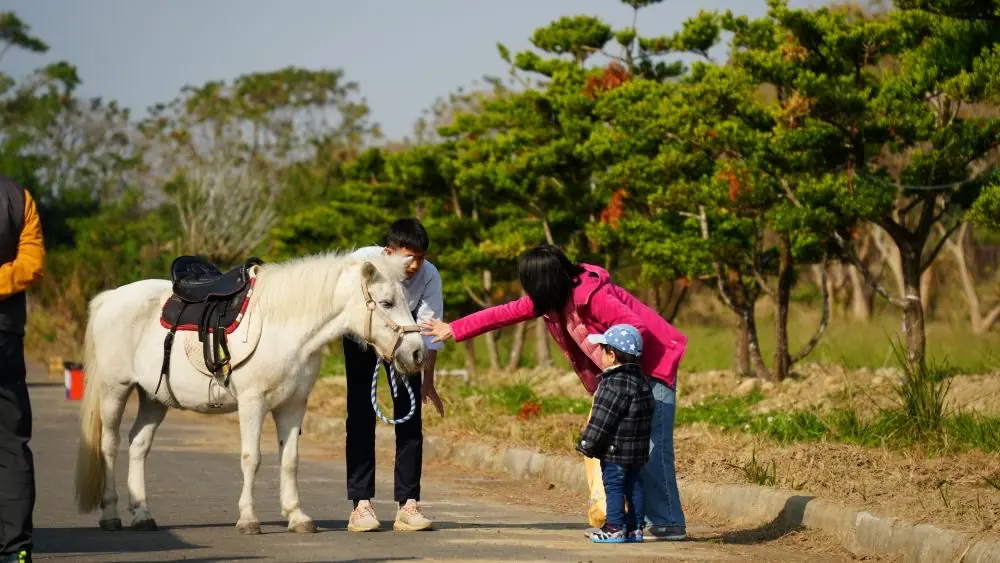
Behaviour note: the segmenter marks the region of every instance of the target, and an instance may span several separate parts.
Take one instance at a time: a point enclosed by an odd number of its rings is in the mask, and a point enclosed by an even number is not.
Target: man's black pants
[[[347,477],[347,497],[355,502],[375,498],[375,439],[376,417],[371,404],[371,382],[377,359],[374,349],[362,350],[359,344],[349,338],[343,338],[347,384],[346,455]],[[400,504],[410,499],[419,501],[423,443],[421,415],[421,375],[417,373],[407,377],[415,396],[416,407],[413,417],[405,423],[394,425],[396,439],[394,500]],[[399,385],[393,403],[393,419],[400,419],[409,412],[410,406],[409,398],[404,387]],[[381,373],[380,385],[389,385]]]
[[[8,555],[32,549],[32,515],[35,499],[35,489],[33,455],[28,445],[32,430],[32,416],[27,387],[22,335],[0,331],[0,555]]]

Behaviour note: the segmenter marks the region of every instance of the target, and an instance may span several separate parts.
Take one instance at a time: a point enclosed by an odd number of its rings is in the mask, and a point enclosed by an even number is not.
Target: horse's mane
[[[256,310],[264,314],[271,321],[281,323],[315,315],[319,311],[335,306],[332,300],[341,272],[352,265],[370,261],[385,276],[395,283],[404,280],[405,271],[398,259],[382,254],[366,256],[352,255],[353,250],[336,250],[277,262],[266,263],[259,267],[252,300],[257,302]],[[330,302],[324,302],[322,296],[330,296]]]

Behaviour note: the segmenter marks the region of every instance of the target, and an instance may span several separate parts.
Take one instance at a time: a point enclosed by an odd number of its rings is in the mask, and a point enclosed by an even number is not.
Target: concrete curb
[[[1000,540],[977,537],[927,524],[914,525],[898,518],[880,516],[864,511],[858,511],[810,496],[797,495],[791,492],[751,485],[743,486],[714,484],[681,479],[678,483],[685,503],[695,503],[711,512],[741,524],[756,525],[763,534],[780,535],[801,528],[818,529],[835,538],[854,555],[898,555],[906,562],[921,563],[1000,563]],[[424,457],[446,459],[461,466],[506,472],[519,479],[534,477],[544,479],[580,492],[589,492],[581,457],[556,456],[516,447],[492,447],[484,444],[454,441],[425,435]],[[303,432],[332,437],[343,436],[346,426],[344,420],[307,414],[303,423]],[[394,432],[389,426],[379,425],[376,430],[376,443],[383,447],[394,447]]]

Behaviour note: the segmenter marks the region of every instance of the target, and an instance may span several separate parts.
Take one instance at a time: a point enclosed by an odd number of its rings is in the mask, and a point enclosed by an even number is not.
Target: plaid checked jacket
[[[654,400],[650,384],[638,364],[626,364],[603,372],[595,396],[590,418],[576,449],[588,457],[596,458],[606,462],[624,465],[647,463],[649,456],[651,427],[654,407]]]

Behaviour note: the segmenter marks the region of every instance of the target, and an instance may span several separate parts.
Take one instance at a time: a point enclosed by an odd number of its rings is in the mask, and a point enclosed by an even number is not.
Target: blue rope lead
[[[416,403],[412,389],[407,378],[403,377],[403,384],[407,392],[410,403],[410,408],[409,413],[402,418],[397,420],[392,420],[382,414],[378,404],[376,387],[381,366],[381,361],[377,358],[373,375],[371,389],[371,403],[377,417],[385,423],[394,425],[404,423],[411,419],[416,410]],[[391,388],[392,395],[394,399],[398,397],[396,378],[394,367],[390,364],[388,367],[387,373]]]

